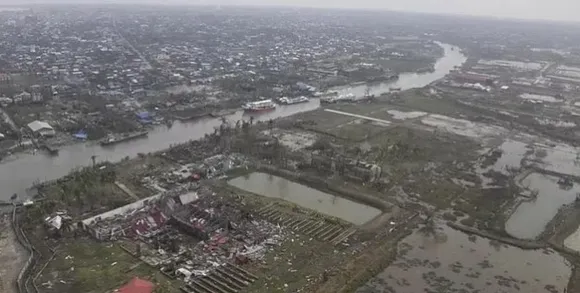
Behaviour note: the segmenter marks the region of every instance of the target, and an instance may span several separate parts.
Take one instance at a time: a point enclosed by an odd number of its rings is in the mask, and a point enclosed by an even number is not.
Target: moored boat
[[[291,98],[285,97],[280,98],[279,97],[278,102],[285,105],[289,105],[301,103],[305,103],[309,101],[309,98],[308,98],[304,96],[300,96],[300,97]]]
[[[272,101],[273,100],[267,99],[269,100],[264,100],[253,102],[246,103],[246,104],[241,107],[247,112],[260,112],[271,111],[275,110],[276,106]]]

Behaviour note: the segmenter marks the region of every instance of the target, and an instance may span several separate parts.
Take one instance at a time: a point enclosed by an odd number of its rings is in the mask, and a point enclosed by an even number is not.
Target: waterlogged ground
[[[360,293],[419,293],[423,292],[452,293],[492,292],[497,293],[525,292],[530,293],[540,292],[561,293],[567,286],[571,273],[570,264],[562,257],[553,251],[545,250],[525,250],[493,242],[487,239],[475,236],[470,236],[445,226],[436,229],[435,233],[416,232],[402,241],[399,245],[398,257],[391,266],[355,292]]]
[[[437,114],[431,114],[421,120],[422,123],[440,130],[475,139],[484,139],[486,138],[502,136],[508,133],[507,129],[497,126],[469,121],[470,120],[459,119]]]
[[[511,235],[517,238],[524,239],[533,239],[539,236],[544,230],[547,225],[556,215],[561,207],[567,204],[574,202],[577,193],[580,192],[580,185],[576,184],[571,189],[563,189],[559,186],[557,177],[543,175],[536,173],[532,173],[522,181],[521,185],[531,190],[537,191],[537,199],[521,203],[507,221],[505,229]]]

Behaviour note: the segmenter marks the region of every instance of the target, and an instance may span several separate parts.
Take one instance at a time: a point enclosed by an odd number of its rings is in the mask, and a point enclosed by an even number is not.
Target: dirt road
[[[0,292],[11,293],[16,293],[17,291],[15,287],[15,281],[22,267],[26,261],[26,253],[20,246],[12,229],[10,223],[10,215],[0,215],[0,264],[2,264],[0,267]]]

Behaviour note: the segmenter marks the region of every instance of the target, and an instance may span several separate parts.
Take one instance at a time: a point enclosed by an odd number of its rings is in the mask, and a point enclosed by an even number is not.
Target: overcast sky
[[[0,4],[18,5],[20,3],[43,3],[58,2],[81,3],[85,2],[96,3],[103,2],[122,3],[196,4],[273,5],[281,5],[311,7],[360,8],[396,10],[436,13],[463,14],[530,19],[542,19],[572,21],[580,21],[580,0],[355,0],[225,0],[107,0],[103,1],[91,0],[0,0]]]

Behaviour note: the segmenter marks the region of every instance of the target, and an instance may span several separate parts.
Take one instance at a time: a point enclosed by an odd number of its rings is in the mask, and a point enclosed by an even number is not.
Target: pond
[[[263,196],[281,199],[294,203],[302,207],[314,210],[326,215],[339,218],[354,224],[359,225],[364,224],[382,213],[379,209],[365,205],[337,196],[325,193],[292,181],[276,176],[264,173],[255,172],[247,176],[238,177],[229,181],[228,184],[247,191]]]

